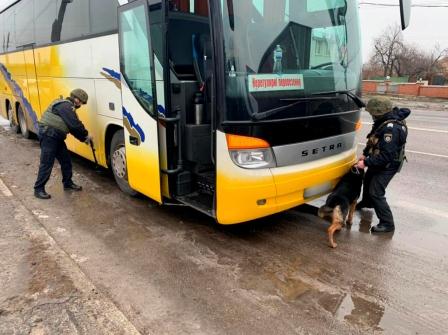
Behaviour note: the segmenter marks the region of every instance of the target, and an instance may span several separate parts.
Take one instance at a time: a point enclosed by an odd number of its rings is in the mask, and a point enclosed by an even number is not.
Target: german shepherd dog
[[[319,208],[318,213],[318,217],[331,219],[331,224],[328,231],[329,246],[334,248],[338,247],[333,238],[335,232],[341,229],[345,222],[350,225],[352,224],[353,216],[358,199],[360,195],[364,174],[364,170],[359,170],[355,167],[352,167],[350,171],[343,176],[327,199],[325,205]]]

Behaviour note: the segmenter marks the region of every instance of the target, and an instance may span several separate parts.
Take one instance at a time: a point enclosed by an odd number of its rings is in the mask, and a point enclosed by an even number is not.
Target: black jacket
[[[398,171],[401,164],[400,154],[406,142],[407,136],[407,128],[404,120],[410,115],[411,111],[406,108],[399,108],[395,107],[393,110],[374,122],[373,128],[367,136],[368,141],[363,153],[366,157],[365,164],[369,169],[374,170],[394,173],[394,172]]]

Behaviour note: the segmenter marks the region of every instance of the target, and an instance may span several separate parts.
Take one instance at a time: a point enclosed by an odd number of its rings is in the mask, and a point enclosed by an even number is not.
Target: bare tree
[[[432,81],[433,78],[435,74],[442,72],[442,67],[440,62],[444,57],[448,56],[448,48],[442,49],[441,48],[439,44],[436,44],[436,45],[430,54],[429,54],[425,63],[426,67],[426,78],[431,81]]]
[[[407,75],[411,78],[416,80],[420,78],[431,80],[434,75],[442,71],[440,61],[448,55],[448,48],[442,50],[439,45],[435,46],[432,51],[428,52],[421,50],[414,46],[403,44],[400,52],[397,57],[394,67],[397,76],[403,76]]]
[[[381,65],[383,72],[383,76],[392,76],[397,58],[401,51],[403,44],[401,29],[399,25],[387,27],[385,31],[378,37],[374,41],[374,54],[370,62],[373,65]]]
[[[379,36],[374,41],[374,53],[367,64],[364,66],[363,73],[364,78],[374,75],[393,76],[393,75],[402,76],[407,76],[413,80],[424,78],[431,81],[432,77],[436,74],[441,72],[441,60],[448,55],[448,48],[443,49],[437,44],[432,51],[428,52],[410,44],[406,44],[403,40],[399,24],[394,26],[390,26]]]
[[[425,77],[426,67],[426,61],[427,55],[416,47],[412,45],[403,44],[394,64],[395,74],[400,77],[405,76],[409,76],[409,78],[416,80],[421,77]]]

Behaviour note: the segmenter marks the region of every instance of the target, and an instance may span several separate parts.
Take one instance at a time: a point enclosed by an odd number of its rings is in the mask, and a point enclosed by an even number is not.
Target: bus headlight
[[[227,144],[232,161],[237,165],[243,168],[253,169],[264,168],[270,168],[276,166],[274,155],[268,142],[263,139],[252,137],[230,134],[226,134]]]
[[[240,150],[230,151],[230,155],[234,163],[239,166],[245,168],[253,169],[262,168],[268,168],[275,167],[275,160],[272,151],[269,147],[268,149],[262,149]]]

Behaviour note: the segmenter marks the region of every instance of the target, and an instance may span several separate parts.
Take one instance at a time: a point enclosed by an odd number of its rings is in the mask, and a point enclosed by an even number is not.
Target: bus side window
[[[34,6],[35,37],[35,41],[37,46],[47,44],[51,42],[52,30],[52,24],[57,17],[57,6],[56,1],[52,0],[38,0],[40,1],[35,1]]]
[[[111,0],[109,1],[89,1],[90,11],[90,17],[91,33],[94,34],[107,32],[117,30],[117,8],[119,4],[117,0]]]
[[[82,37],[90,34],[89,13],[89,0],[81,0],[70,2],[66,0],[59,1],[58,2],[59,5],[58,8],[59,11],[57,20],[60,28],[59,36],[61,41]],[[54,40],[55,42],[58,40]]]
[[[16,37],[17,47],[29,44],[34,42],[34,32],[33,25],[29,23],[29,18],[33,16],[34,4],[32,0],[26,0],[20,2],[16,5],[15,12],[15,33]]]

